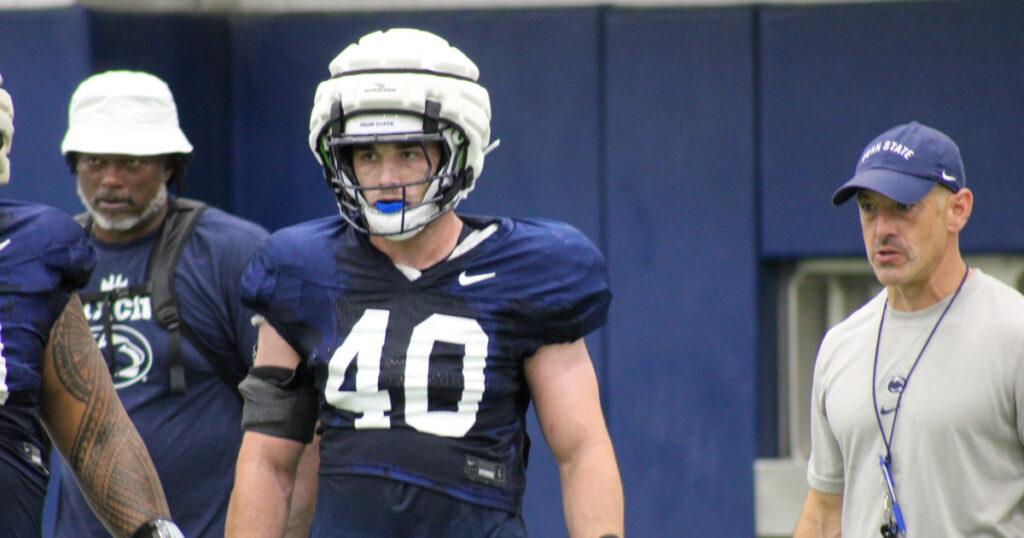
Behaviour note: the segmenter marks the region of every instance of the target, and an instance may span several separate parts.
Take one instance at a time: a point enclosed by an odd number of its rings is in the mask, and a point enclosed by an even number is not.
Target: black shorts
[[[321,538],[346,536],[391,538],[395,537],[412,538],[474,537],[515,538],[528,536],[522,515],[503,510],[471,504],[430,489],[389,479],[358,475],[333,475],[329,477],[320,476],[316,507],[310,538]]]

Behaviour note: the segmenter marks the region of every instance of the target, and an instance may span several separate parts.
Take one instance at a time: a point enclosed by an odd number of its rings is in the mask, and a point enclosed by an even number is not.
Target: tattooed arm
[[[84,495],[95,513],[113,535],[127,537],[148,521],[157,518],[169,519],[169,511],[158,476],[142,441],[125,411],[114,388],[108,371],[84,317],[82,305],[77,295],[73,295],[51,331],[42,364],[42,417],[44,425],[64,459],[68,462]]]

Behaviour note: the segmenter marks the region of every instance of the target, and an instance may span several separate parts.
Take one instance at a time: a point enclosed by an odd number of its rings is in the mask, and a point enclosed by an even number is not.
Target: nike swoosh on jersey
[[[461,286],[469,286],[485,280],[491,279],[497,275],[493,272],[476,275],[469,275],[464,271],[458,275],[458,281]]]
[[[895,407],[893,408],[888,409],[884,407],[883,406],[880,410],[881,415],[886,415],[891,413],[895,411],[896,409]]]
[[[0,251],[1,251],[11,244],[11,239],[9,238],[0,243]]]

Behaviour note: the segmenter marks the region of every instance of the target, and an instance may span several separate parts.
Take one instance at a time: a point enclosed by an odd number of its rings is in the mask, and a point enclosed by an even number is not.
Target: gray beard
[[[79,184],[77,187],[77,193],[83,205],[93,220],[93,225],[105,230],[120,231],[128,231],[145,222],[154,215],[166,204],[168,193],[165,183],[161,183],[159,190],[141,214],[137,216],[118,219],[111,219],[95,209],[90,201],[84,195]]]

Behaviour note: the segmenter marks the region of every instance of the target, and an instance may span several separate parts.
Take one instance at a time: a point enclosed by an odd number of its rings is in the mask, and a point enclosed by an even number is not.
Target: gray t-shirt
[[[815,365],[811,410],[812,450],[806,478],[812,488],[826,493],[843,494],[842,536],[852,537],[878,536],[886,496],[878,456],[885,453],[878,416],[888,438],[893,419],[897,419],[891,447],[896,491],[910,538],[993,536],[1024,537],[1024,297],[1014,289],[975,269],[933,336],[910,379],[906,375],[951,297],[918,312],[901,312],[887,309],[881,336],[875,385],[878,408],[876,415],[870,389],[880,318],[887,292],[883,291],[824,336]],[[905,391],[898,410],[894,411],[900,390]]]

